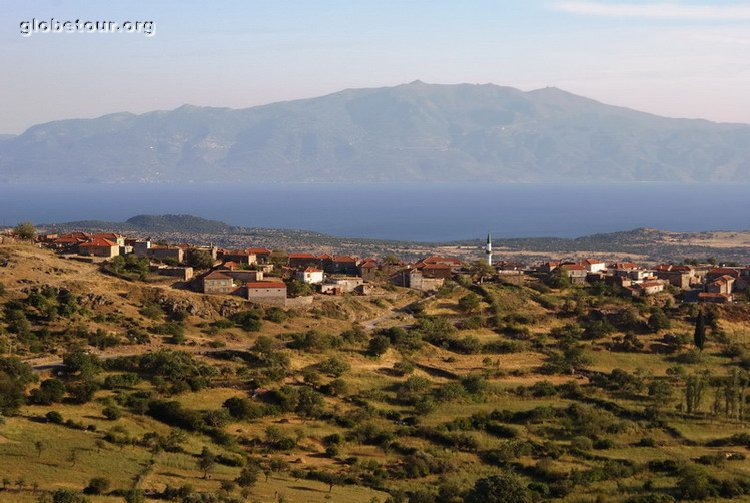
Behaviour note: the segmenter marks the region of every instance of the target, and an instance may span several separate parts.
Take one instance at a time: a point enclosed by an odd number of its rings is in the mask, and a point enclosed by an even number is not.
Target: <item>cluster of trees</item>
[[[103,269],[116,275],[128,278],[136,278],[142,281],[145,280],[149,272],[149,260],[146,258],[139,258],[133,254],[130,254],[125,256],[117,255],[103,265]]]

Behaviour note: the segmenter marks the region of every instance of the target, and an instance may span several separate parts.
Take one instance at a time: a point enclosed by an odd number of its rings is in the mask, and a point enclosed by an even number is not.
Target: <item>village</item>
[[[548,283],[563,282],[572,286],[606,285],[625,297],[643,298],[668,290],[683,302],[733,303],[737,292],[747,291],[750,286],[750,266],[743,267],[693,263],[638,264],[631,262],[608,262],[601,259],[566,260],[529,264],[508,261],[494,262],[490,235],[475,262],[442,256],[429,256],[408,264],[395,256],[375,258],[294,252],[258,247],[227,249],[212,245],[168,244],[111,233],[89,233],[77,231],[64,234],[45,234],[37,237],[38,245],[47,247],[68,258],[111,265],[130,257],[147,262],[149,274],[177,279],[174,287],[190,289],[208,295],[238,296],[257,304],[282,307],[300,307],[312,304],[316,295],[370,295],[374,288],[391,285],[429,293],[439,290],[446,280],[463,278],[464,282],[500,282],[521,284],[532,278]]]

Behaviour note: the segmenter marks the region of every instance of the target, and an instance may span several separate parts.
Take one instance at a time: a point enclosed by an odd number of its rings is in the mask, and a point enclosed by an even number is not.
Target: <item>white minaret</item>
[[[488,265],[492,267],[492,247],[491,236],[488,232],[487,239],[487,241],[485,250],[486,260]]]

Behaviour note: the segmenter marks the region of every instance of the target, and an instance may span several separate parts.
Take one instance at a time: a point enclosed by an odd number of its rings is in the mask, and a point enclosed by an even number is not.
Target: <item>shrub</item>
[[[703,500],[717,495],[718,491],[716,486],[704,468],[697,465],[688,465],[682,470],[677,485],[677,491],[681,499],[692,500]]]
[[[59,412],[55,411],[50,411],[45,414],[45,416],[46,420],[51,423],[56,424],[63,424],[64,421],[62,416]]]
[[[103,416],[110,420],[115,420],[119,419],[122,415],[121,409],[113,406],[107,406],[102,411]]]
[[[30,403],[44,405],[48,405],[62,401],[66,391],[65,385],[58,379],[51,378],[42,382],[39,388],[32,390],[29,397]]]
[[[582,436],[578,436],[573,438],[571,442],[571,446],[576,449],[584,451],[588,451],[592,449],[594,445],[593,441],[588,437]]]
[[[57,489],[52,495],[52,503],[89,503],[89,499],[75,491],[68,489]]]
[[[96,477],[91,479],[86,487],[83,492],[86,494],[97,495],[105,494],[109,490],[110,484],[109,478],[101,477]]]
[[[339,377],[345,373],[350,370],[351,366],[346,361],[339,357],[332,357],[320,363],[318,366],[321,372],[333,377]]]
[[[518,477],[511,473],[503,473],[501,474],[477,480],[474,486],[469,492],[464,499],[465,503],[532,503],[531,493]]]
[[[391,342],[389,338],[385,336],[381,335],[376,335],[370,339],[368,347],[368,353],[373,356],[378,357],[382,356],[391,347]]]
[[[230,316],[230,320],[234,322],[239,327],[248,332],[257,332],[261,330],[262,326],[262,322],[259,315],[256,311],[244,311]]]

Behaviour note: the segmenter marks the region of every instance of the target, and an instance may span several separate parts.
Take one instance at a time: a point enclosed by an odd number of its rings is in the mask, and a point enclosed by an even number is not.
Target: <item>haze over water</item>
[[[669,183],[557,184],[408,183],[404,184],[172,184],[92,184],[48,185],[42,184],[0,184],[0,225],[11,225],[23,219],[41,223],[93,220],[123,221],[138,214],[186,213],[248,227],[305,229],[341,236],[402,240],[443,241],[478,238],[490,231],[497,237],[553,236],[566,237],[647,227],[679,231],[726,230],[750,230],[750,184],[673,184]]]

